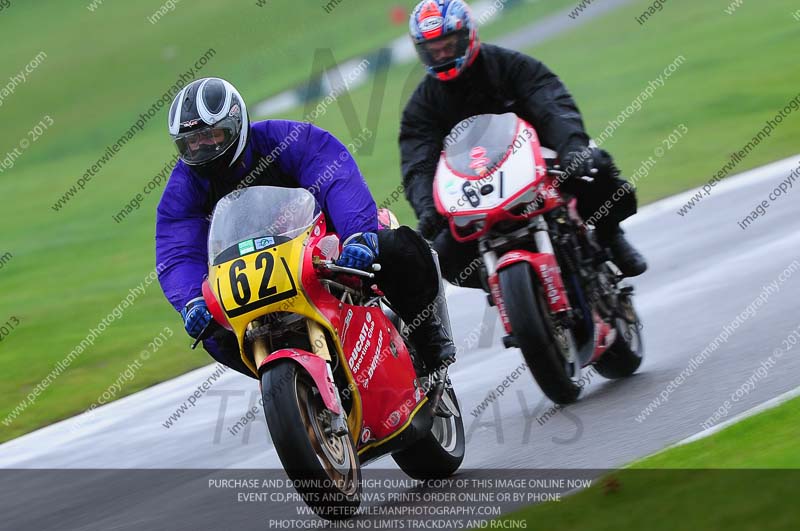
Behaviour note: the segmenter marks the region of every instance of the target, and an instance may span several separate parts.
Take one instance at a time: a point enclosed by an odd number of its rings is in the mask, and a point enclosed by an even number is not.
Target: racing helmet
[[[217,172],[233,165],[243,152],[248,141],[249,131],[249,120],[244,100],[236,89],[228,81],[214,77],[195,80],[181,90],[172,102],[168,117],[169,132],[181,158],[187,165],[199,170],[214,168]]]
[[[454,79],[473,63],[479,52],[480,43],[477,34],[477,26],[472,16],[469,6],[462,0],[424,0],[415,7],[410,17],[409,28],[417,53],[429,74],[443,81]]]

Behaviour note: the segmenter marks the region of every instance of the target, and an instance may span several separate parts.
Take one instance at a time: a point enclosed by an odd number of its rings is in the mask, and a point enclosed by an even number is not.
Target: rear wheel
[[[465,446],[465,437],[460,408],[454,390],[448,385],[443,394],[439,407],[447,413],[449,417],[434,416],[432,427],[426,436],[407,448],[393,454],[393,458],[398,465],[406,474],[415,479],[425,480],[430,479],[439,479],[449,477],[457,471],[463,461]]]
[[[580,385],[581,371],[572,331],[558,325],[554,322],[546,305],[541,287],[533,279],[533,273],[528,263],[516,263],[500,271],[500,283],[506,311],[510,322],[513,335],[536,381],[546,396],[558,404],[568,404],[576,401],[582,389]]]
[[[318,516],[331,520],[349,518],[355,514],[360,504],[361,482],[360,464],[350,434],[335,435],[331,430],[332,413],[325,407],[320,394],[312,378],[293,361],[284,360],[268,368],[262,375],[262,392],[264,396],[264,409],[270,434],[278,455],[289,478],[293,481],[298,492]]]
[[[617,333],[616,340],[594,365],[600,375],[610,379],[616,379],[630,376],[638,369],[642,362],[644,353],[644,347],[642,339],[640,320],[634,309],[631,296],[623,293],[620,297],[620,314],[615,320],[615,326]]]

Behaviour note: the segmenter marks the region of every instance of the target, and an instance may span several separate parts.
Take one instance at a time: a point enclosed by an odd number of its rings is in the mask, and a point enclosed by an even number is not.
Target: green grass
[[[15,315],[22,324],[0,343],[0,421],[154,266],[154,217],[157,195],[146,196],[142,207],[119,225],[111,219],[174,154],[164,128],[164,109],[59,214],[49,207],[160,94],[210,46],[218,52],[202,73],[231,79],[250,102],[308,79],[314,49],[330,47],[338,61],[375,48],[406,30],[389,22],[388,13],[392,0],[349,5],[346,0],[329,15],[317,3],[268,2],[267,7],[206,2],[182,3],[155,26],[144,20],[162,4],[161,0],[127,3],[108,1],[91,14],[82,3],[38,2],[34,5],[17,2],[2,14],[4,44],[0,74],[12,75],[42,49],[49,57],[1,106],[0,155],[12,147],[47,113],[56,123],[24,154],[13,169],[0,173],[0,205],[3,221],[0,251],[15,255],[0,271],[0,324]],[[647,201],[702,183],[800,88],[800,73],[794,65],[795,36],[800,26],[791,16],[793,2],[746,3],[733,17],[722,13],[728,1],[673,0],[643,27],[633,21],[641,6],[628,6],[528,52],[545,61],[565,80],[579,102],[590,131],[595,135],[680,53],[688,62],[604,145],[615,154],[624,170],[631,173],[678,124],[685,123],[691,132],[639,183],[641,197]],[[155,285],[8,428],[0,423],[0,441],[81,411],[97,398],[165,325],[176,334],[122,390],[125,395],[211,361],[203,352],[191,352],[177,316]],[[380,104],[373,151],[361,150],[356,156],[379,203],[400,181],[396,141],[400,110],[423,72],[418,65],[390,68]],[[793,139],[800,130],[800,120],[794,116],[743,163],[741,170],[795,153]],[[575,2],[525,2],[482,33],[485,40]],[[340,108],[334,104],[318,122],[348,142],[356,135],[346,127]],[[373,127],[366,120],[373,85],[356,89],[351,96],[361,125]],[[403,198],[393,206],[404,222],[414,221]],[[285,117],[302,118],[304,110],[295,110]]]
[[[749,418],[707,438],[659,453],[595,481],[592,487],[556,502],[535,505],[508,516],[506,520],[527,520],[529,529],[596,531],[700,529],[705,530],[795,530],[800,519],[800,506],[792,501],[800,482],[800,450],[797,443],[800,432],[800,399],[795,399],[778,407]]]
[[[755,469],[800,469],[800,447],[798,443],[800,436],[800,399],[796,399],[735,424],[710,437],[656,454],[634,464],[631,468],[642,469],[660,468],[703,469],[711,468],[728,469],[750,468]]]

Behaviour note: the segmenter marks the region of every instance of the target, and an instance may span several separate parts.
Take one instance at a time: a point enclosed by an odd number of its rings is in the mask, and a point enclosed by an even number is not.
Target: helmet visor
[[[240,122],[232,117],[227,117],[214,125],[194,130],[174,136],[174,142],[182,160],[188,164],[193,165],[203,164],[212,160],[223,154],[229,147],[237,141],[240,130]]]
[[[416,50],[422,62],[435,71],[444,71],[454,67],[457,60],[466,57],[470,42],[470,33],[468,29],[464,28],[434,39],[426,40],[415,43]]]

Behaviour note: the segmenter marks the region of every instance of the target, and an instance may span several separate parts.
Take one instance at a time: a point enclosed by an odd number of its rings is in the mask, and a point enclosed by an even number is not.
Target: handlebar
[[[334,261],[328,260],[315,259],[313,263],[316,266],[320,266],[332,272],[348,274],[374,279],[375,277],[374,273],[368,271],[336,265]],[[376,272],[381,270],[380,264],[372,264],[371,269]]]
[[[191,350],[195,350],[198,345],[204,340],[210,338],[213,334],[220,326],[213,318],[204,328],[200,333],[191,346]]]
[[[566,171],[562,170],[560,165],[555,162],[556,159],[545,159],[547,170],[550,175],[561,176],[566,176]],[[597,174],[599,170],[596,168],[592,168],[588,177],[592,177]]]

